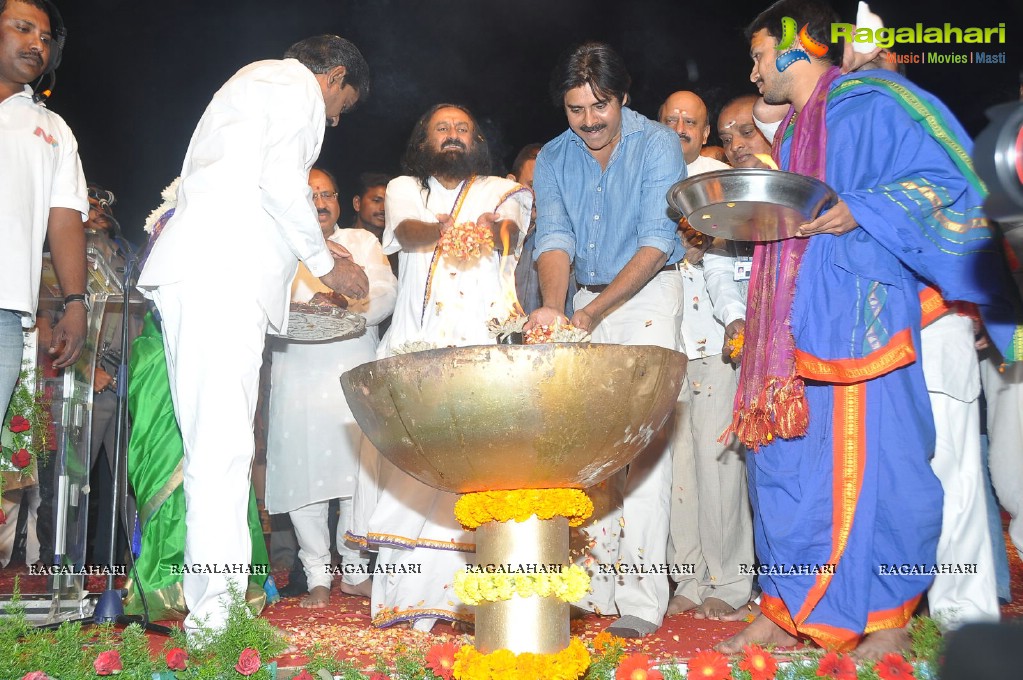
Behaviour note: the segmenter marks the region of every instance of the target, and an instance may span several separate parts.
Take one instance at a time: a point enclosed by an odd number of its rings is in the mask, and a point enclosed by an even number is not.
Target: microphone
[[[47,87],[43,89],[35,91],[32,96],[33,102],[37,104],[44,104],[52,94],[56,79],[54,71],[50,71],[47,75],[49,80]]]

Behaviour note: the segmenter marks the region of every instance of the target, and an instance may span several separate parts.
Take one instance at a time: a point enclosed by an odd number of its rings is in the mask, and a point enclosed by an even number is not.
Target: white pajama
[[[254,454],[253,424],[268,318],[257,300],[244,295],[221,304],[211,303],[211,291],[230,288],[190,281],[159,286],[151,294],[161,314],[171,391],[184,445],[183,484],[187,509],[184,566],[208,569],[217,565],[250,565],[252,551],[247,512],[250,489],[250,470]],[[228,587],[232,583],[242,595],[246,592],[248,573],[184,573],[183,580],[184,597],[189,610],[184,629],[192,632],[205,618],[207,627],[218,629],[225,625]]]
[[[943,627],[954,629],[966,623],[999,621],[993,547],[987,521],[987,504],[980,446],[979,404],[980,382],[972,319],[949,313],[923,329],[921,336],[921,354],[936,431],[936,444],[932,468],[942,485],[944,493],[942,526],[937,549],[938,564],[976,565],[976,573],[938,573],[928,593],[930,613]]]
[[[608,565],[620,563],[630,568],[665,564],[669,525],[672,460],[670,437],[672,419],[669,417],[661,431],[644,451],[615,476],[624,478],[624,497],[620,513],[614,510],[593,518],[586,530],[597,541],[590,551],[597,563]],[[654,345],[678,351],[681,347],[679,332],[682,309],[682,279],[677,271],[659,273],[632,298],[608,313],[592,331],[592,342],[631,345]],[[631,615],[660,626],[669,600],[667,580],[664,575],[619,574],[613,579],[594,579],[591,599],[595,602],[609,599],[608,588],[614,588],[613,600],[621,616]],[[581,309],[597,296],[582,288],[574,298],[575,309]],[[610,481],[609,488],[621,483],[619,479]]]

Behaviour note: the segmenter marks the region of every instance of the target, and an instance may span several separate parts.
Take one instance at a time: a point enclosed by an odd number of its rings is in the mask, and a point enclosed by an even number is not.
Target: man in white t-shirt
[[[331,290],[363,298],[368,288],[367,276],[342,247],[324,241],[311,197],[307,174],[320,152],[325,124],[334,125],[369,89],[368,65],[356,47],[340,37],[326,35],[307,39],[293,45],[282,60],[265,60],[243,67],[214,95],[193,135],[184,161],[174,214],[151,249],[138,285],[155,302],[161,315],[172,396],[184,444],[183,481],[187,509],[183,588],[189,612],[184,629],[193,634],[202,620],[214,632],[226,624],[225,600],[231,585],[244,593],[251,550],[247,519],[250,468],[254,454],[253,422],[266,333],[286,334],[290,284],[300,260]],[[228,573],[207,573],[216,565],[232,565]]]
[[[44,238],[49,237],[53,263],[65,298],[65,313],[53,328],[49,350],[54,357],[54,367],[60,369],[76,362],[84,342],[87,318],[85,240],[82,224],[88,212],[86,185],[74,135],[61,117],[42,106],[43,97],[35,98],[30,84],[58,67],[64,35],[62,24],[50,15],[52,5],[34,0],[9,0],[0,12],[0,138],[2,177],[0,196],[4,219],[0,219],[0,269],[3,273],[0,285],[0,415],[5,413],[22,367],[23,341],[22,327],[32,327],[37,309]]]

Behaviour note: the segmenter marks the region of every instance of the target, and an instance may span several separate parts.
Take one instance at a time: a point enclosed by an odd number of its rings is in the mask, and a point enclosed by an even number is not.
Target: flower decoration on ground
[[[248,676],[252,675],[260,669],[261,663],[260,655],[258,650],[250,648],[246,648],[241,652],[235,668],[241,675]]]
[[[442,256],[463,260],[475,260],[490,254],[494,248],[493,232],[490,228],[477,225],[475,222],[463,222],[454,225],[444,231],[438,242],[438,247]]]
[[[739,669],[749,672],[752,680],[770,680],[774,678],[778,668],[777,663],[770,653],[758,645],[748,645],[743,648],[743,656],[738,665]]]
[[[443,680],[452,680],[453,676],[453,669],[455,661],[455,656],[458,651],[459,647],[455,642],[446,643],[435,645],[428,650],[426,658],[425,666],[432,671],[435,675]]]
[[[608,630],[603,630],[595,636],[591,643],[595,652],[602,653],[611,648],[616,646],[620,648],[624,646],[624,639],[613,635]]]
[[[729,358],[733,361],[737,360],[742,354],[744,346],[744,332],[740,331],[736,336],[727,340],[726,345],[729,351]]]
[[[474,606],[482,603],[508,600],[517,595],[524,598],[535,595],[541,597],[553,596],[570,603],[579,600],[589,591],[590,577],[582,567],[572,565],[551,573],[497,573],[459,572],[455,574],[454,591],[461,601],[468,605]]]
[[[570,526],[574,527],[582,524],[593,513],[593,504],[585,492],[575,489],[524,489],[509,491],[490,491],[465,494],[455,504],[455,516],[465,528],[472,530],[490,521],[503,522],[513,520],[521,522],[534,515],[542,521],[558,516],[566,517]]]
[[[913,667],[902,655],[894,653],[889,653],[884,656],[875,664],[874,669],[880,680],[911,680],[915,677]]]
[[[663,680],[663,675],[657,670],[652,668],[650,656],[644,654],[635,653],[627,656],[622,660],[615,674],[615,680]]]
[[[96,674],[100,676],[107,676],[123,670],[119,652],[116,650],[107,650],[99,654],[93,663]]]
[[[539,677],[548,680],[575,680],[585,673],[590,664],[591,657],[584,644],[577,638],[573,638],[565,649],[553,654],[537,654],[525,653],[517,655],[507,650],[498,650],[489,654],[482,654],[470,645],[465,645],[456,653],[453,674],[454,680],[534,680]]]
[[[728,658],[717,651],[711,650],[706,650],[689,659],[687,680],[728,680],[732,677]]]
[[[20,680],[49,680],[49,676],[45,672],[39,671],[33,671],[26,674]]]
[[[857,676],[857,670],[855,662],[849,657],[838,654],[834,652],[829,652],[820,659],[816,674],[820,677],[830,678],[834,680],[856,680]]]
[[[169,670],[179,671],[186,669],[188,656],[186,651],[178,646],[168,651],[165,657],[165,661]]]

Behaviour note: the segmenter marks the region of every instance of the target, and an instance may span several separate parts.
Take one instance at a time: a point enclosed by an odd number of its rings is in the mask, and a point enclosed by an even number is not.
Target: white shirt
[[[679,267],[684,283],[683,315],[681,327],[686,355],[691,358],[703,358],[721,354],[724,341],[724,330],[726,325],[736,319],[745,318],[745,303],[738,284],[733,279],[732,257],[720,254],[716,258],[707,253],[700,265],[691,265],[684,259]],[[688,177],[706,172],[731,168],[726,164],[709,157],[700,156],[692,163],[687,165]],[[722,275],[727,268],[727,276]]]
[[[29,323],[34,317],[38,302],[43,246],[51,208],[67,208],[79,211],[86,221],[88,213],[87,186],[78,152],[78,144],[71,130],[60,116],[32,101],[32,89],[26,85],[24,90],[0,102],[0,240],[0,308],[22,312]]]
[[[301,259],[315,277],[330,272],[334,261],[326,247],[311,198],[308,173],[319,154],[325,126],[325,106],[321,90],[311,71],[295,59],[259,61],[242,68],[213,96],[192,137],[182,168],[176,211],[153,248],[139,280],[142,290],[186,280],[209,282],[212,289],[230,289],[236,296],[241,290],[256,295],[274,330],[285,334],[290,283]]]

